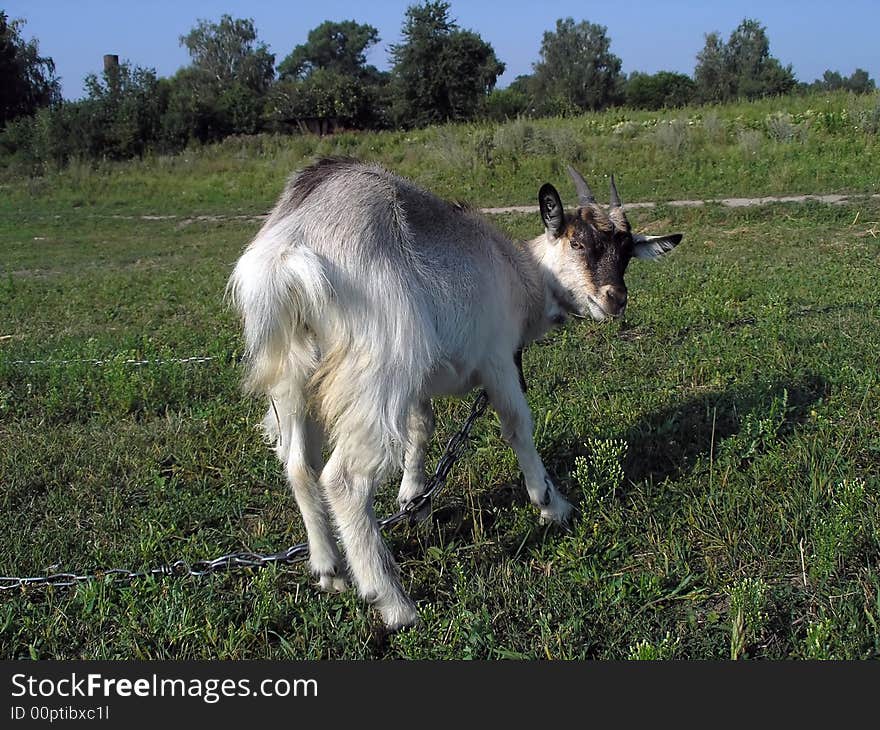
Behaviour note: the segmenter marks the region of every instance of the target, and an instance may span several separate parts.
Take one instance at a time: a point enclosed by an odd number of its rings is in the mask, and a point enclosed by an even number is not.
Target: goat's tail
[[[289,367],[313,369],[315,362],[291,362],[291,358],[310,360],[314,358],[313,347],[309,344],[308,323],[314,322],[330,300],[332,291],[319,257],[307,247],[286,241],[277,229],[267,227],[261,231],[239,259],[227,286],[227,292],[242,316],[249,367],[245,385],[251,392],[267,392],[280,381]]]

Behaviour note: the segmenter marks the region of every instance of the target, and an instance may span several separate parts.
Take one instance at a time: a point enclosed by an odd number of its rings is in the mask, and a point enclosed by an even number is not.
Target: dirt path
[[[813,194],[803,194],[788,196],[769,196],[749,198],[722,198],[699,200],[675,200],[659,202],[649,201],[625,203],[624,207],[631,210],[655,208],[660,205],[668,205],[674,207],[698,207],[711,204],[718,204],[731,208],[754,207],[777,203],[801,203],[811,201],[827,204],[840,205],[850,205],[873,199],[880,199],[880,194],[856,194],[852,195],[836,194],[817,195]],[[254,222],[260,222],[269,217],[268,213],[255,215],[242,214],[232,215],[211,214],[190,216],[182,215],[114,215],[110,218],[124,220],[165,221],[179,221],[185,225],[196,222],[218,222],[234,220]],[[538,211],[538,206],[521,206],[487,207],[479,209],[484,213],[491,215],[514,213],[534,213]]]
[[[751,198],[728,198],[697,200],[672,200],[661,203],[648,201],[642,202],[624,203],[624,209],[654,208],[660,205],[668,205],[674,207],[698,207],[713,203],[732,208],[753,207],[776,203],[800,203],[812,201],[828,204],[842,205],[853,204],[870,199],[880,199],[880,194],[866,195],[850,195],[834,194],[822,195],[805,194],[790,196],[770,196]],[[539,211],[537,206],[511,206],[507,207],[481,208],[482,212],[489,214],[520,213],[531,213]]]

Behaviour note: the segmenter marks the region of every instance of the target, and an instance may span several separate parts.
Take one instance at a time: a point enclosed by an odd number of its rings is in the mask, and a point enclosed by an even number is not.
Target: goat
[[[529,242],[513,243],[480,214],[463,205],[453,205],[378,166],[347,159],[323,159],[293,175],[266,222],[238,260],[228,285],[231,297],[242,316],[249,363],[246,385],[272,401],[263,425],[287,474],[307,531],[311,569],[323,590],[342,591],[352,577],[361,596],[378,609],[391,630],[417,623],[417,608],[401,587],[396,565],[381,536],[373,509],[374,489],[391,467],[404,465],[398,500],[402,507],[425,491],[424,456],[434,425],[431,397],[463,394],[480,385],[485,388],[502,424],[502,433],[516,453],[530,501],[539,508],[542,521],[566,524],[572,508],[548,476],[533,441],[531,416],[521,384],[521,348],[572,316],[603,321],[623,316],[628,299],[623,274],[631,257],[656,259],[677,245],[683,236],[633,236],[612,177],[610,210],[600,208],[584,179],[569,167],[579,198],[579,208],[567,215],[555,187],[544,183],[537,196],[545,232]],[[321,452],[328,439],[332,450],[325,464]],[[337,534],[347,558],[347,572],[337,542]]]

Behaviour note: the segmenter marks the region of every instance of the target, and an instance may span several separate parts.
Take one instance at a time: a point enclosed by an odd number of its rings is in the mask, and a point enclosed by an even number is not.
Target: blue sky
[[[559,0],[548,2],[515,0],[475,2],[452,1],[452,14],[462,27],[475,30],[492,45],[507,69],[498,86],[505,86],[519,74],[528,73],[538,56],[543,31],[554,28],[556,19],[571,16],[607,26],[613,52],[622,58],[624,72],[669,70],[691,73],[706,33],[717,29],[726,38],[744,17],[755,17],[767,27],[773,54],[785,64],[791,63],[799,79],[812,82],[828,67],[848,74],[860,66],[880,82],[880,0],[842,0],[835,3],[815,0],[731,0],[724,2],[673,0],[662,2]],[[224,13],[254,19],[261,39],[269,45],[279,63],[321,21],[352,19],[378,27],[381,41],[368,58],[378,68],[388,68],[388,45],[399,41],[403,13],[412,0],[285,2],[229,0],[76,0],[0,0],[0,7],[12,18],[26,18],[25,37],[39,39],[41,52],[54,58],[66,99],[83,95],[82,81],[86,73],[100,71],[103,53],[116,53],[135,64],[156,69],[160,75],[171,75],[189,59],[177,40],[201,18],[216,20]]]

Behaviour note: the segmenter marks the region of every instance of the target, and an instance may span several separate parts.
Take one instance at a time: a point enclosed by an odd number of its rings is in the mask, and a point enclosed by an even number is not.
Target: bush
[[[321,133],[330,132],[339,127],[357,127],[368,126],[373,114],[373,101],[376,87],[361,84],[358,78],[319,68],[304,79],[278,82],[270,93],[268,105],[270,118],[277,123],[288,125],[296,124]]]
[[[254,90],[236,81],[223,91],[217,100],[217,115],[220,121],[220,127],[224,136],[232,134],[254,134],[261,130],[264,101],[262,97]]]
[[[485,117],[493,121],[504,121],[516,118],[529,112],[530,103],[528,95],[519,89],[509,87],[504,89],[494,89],[486,99]]]
[[[75,157],[98,157],[105,141],[95,133],[100,129],[100,110],[88,101],[63,103],[50,108],[41,109],[33,116],[21,118],[7,125],[0,140],[0,144],[5,152],[13,158],[13,162],[33,172],[38,172],[49,166],[62,167]]]
[[[688,76],[684,74],[662,71],[652,75],[640,73],[633,73],[626,82],[625,91],[626,104],[632,107],[653,110],[685,106],[693,101],[696,95],[696,86],[694,81]]]
[[[125,62],[99,75],[86,77],[87,99],[61,103],[13,123],[0,137],[0,148],[20,164],[32,168],[46,164],[63,165],[75,158],[90,160],[109,159],[118,160],[143,156],[150,148],[162,152],[177,152],[192,142],[206,143],[217,141],[231,134],[255,134],[264,127],[264,97],[257,91],[239,82],[232,82],[221,88],[199,68],[185,68],[170,79],[158,79],[155,71],[131,66]]]
[[[0,150],[4,157],[10,157],[26,163],[32,159],[35,116],[19,117],[19,118],[7,123],[0,137]]]
[[[146,70],[122,64],[99,77],[92,75],[86,78],[88,97],[81,101],[61,103],[39,110],[35,115],[19,120],[3,133],[3,147],[20,161],[31,166],[50,164],[62,166],[74,158],[97,159],[124,159],[140,156],[159,138],[168,95],[152,70]]]

